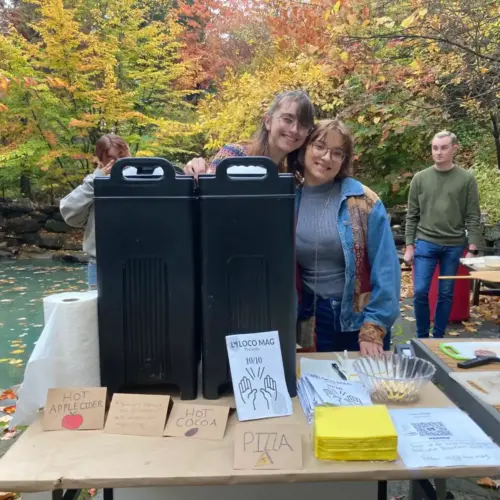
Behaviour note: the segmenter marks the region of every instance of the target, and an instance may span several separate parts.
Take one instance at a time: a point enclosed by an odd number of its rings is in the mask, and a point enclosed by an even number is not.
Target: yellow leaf
[[[19,354],[24,353],[24,349],[17,349],[13,351],[10,352],[13,354]]]
[[[361,114],[358,118],[358,122],[361,124],[364,123],[365,119],[366,118],[362,115]]]
[[[419,14],[420,18],[424,18],[427,14],[428,10],[425,8],[423,8],[419,10]]]
[[[480,70],[482,74],[487,73],[488,71],[488,69],[484,67],[483,66]]]
[[[415,21],[415,17],[414,14],[412,14],[401,22],[401,26],[404,28],[408,28],[412,25],[413,25]]]
[[[357,18],[356,14],[351,14],[347,16],[348,23],[351,25],[353,25],[357,23]]]
[[[363,21],[362,26],[365,27],[369,25],[370,24],[370,20],[368,19],[367,19]]]
[[[460,335],[460,333],[456,331],[451,331],[447,333],[449,334],[448,335],[452,337],[456,337]]]
[[[333,12],[336,13],[338,13],[340,9],[341,5],[341,1],[340,0],[336,2],[333,8]]]
[[[342,62],[347,62],[349,58],[349,54],[345,51],[340,54],[340,59],[341,57]]]
[[[419,61],[417,60],[415,60],[410,63],[410,66],[414,71],[419,72],[422,70],[422,67]]]
[[[379,123],[381,118],[379,117],[374,117],[373,120],[374,123],[377,124]]]

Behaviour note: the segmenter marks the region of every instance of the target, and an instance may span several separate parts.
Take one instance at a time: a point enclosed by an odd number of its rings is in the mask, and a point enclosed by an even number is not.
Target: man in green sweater
[[[404,259],[407,264],[414,263],[414,305],[418,338],[425,338],[429,336],[430,321],[429,292],[433,274],[438,263],[441,275],[456,275],[460,259],[468,243],[467,257],[477,255],[477,247],[480,237],[480,213],[479,196],[476,182],[472,174],[453,163],[453,159],[458,147],[457,137],[452,133],[445,131],[435,135],[432,141],[432,157],[435,163],[432,167],[418,173],[414,177],[410,186],[406,224],[406,248]],[[444,336],[452,306],[454,280],[441,280],[439,284],[438,300],[434,317],[433,337],[440,338]]]

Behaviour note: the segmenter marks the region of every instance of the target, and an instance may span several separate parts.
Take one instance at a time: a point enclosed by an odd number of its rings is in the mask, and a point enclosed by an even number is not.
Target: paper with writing
[[[340,380],[334,380],[316,375],[312,374],[304,376],[305,381],[312,387],[322,404],[327,404],[341,406],[366,405],[373,405],[369,394],[365,387],[360,382],[352,382]]]
[[[162,436],[163,434],[170,398],[170,396],[158,395],[128,394],[114,393],[104,430],[106,433],[148,436]]]
[[[228,418],[229,410],[229,406],[222,406],[195,404],[176,402],[168,418],[167,424],[164,433],[165,436],[181,437],[214,440],[219,440],[223,439]]]
[[[292,415],[292,403],[286,385],[278,332],[270,332],[227,336],[226,341],[237,410],[238,419],[242,421],[282,416]]]
[[[238,424],[235,429],[234,442],[234,469],[250,469],[257,470],[261,469],[288,470],[302,468],[302,439],[300,426],[290,425],[272,425]]]
[[[468,415],[456,408],[417,408],[413,409],[389,410],[398,435],[398,451],[407,468],[470,466],[500,466],[500,449],[479,427]]]
[[[95,430],[104,428],[105,405],[107,389],[99,387],[97,388],[86,387],[84,388],[52,388],[48,390],[47,399],[44,409],[43,420],[43,427],[45,431],[54,430]]]

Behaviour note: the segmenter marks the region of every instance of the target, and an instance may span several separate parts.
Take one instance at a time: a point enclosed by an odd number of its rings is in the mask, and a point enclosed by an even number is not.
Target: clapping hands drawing
[[[272,402],[276,401],[277,397],[277,392],[276,383],[274,379],[267,375],[264,380],[264,388],[259,389],[265,400],[267,405],[267,409],[269,409]]]
[[[245,404],[251,403],[254,409],[256,409],[255,403],[257,392],[257,390],[252,388],[251,382],[248,377],[244,376],[239,384],[239,388],[240,394],[242,399]]]
[[[252,386],[252,381],[246,376],[244,376],[239,383],[238,386],[241,397],[244,404],[251,404],[255,411],[257,406],[256,403],[258,394],[259,394],[256,388]],[[263,399],[268,410],[269,410],[278,397],[277,386],[276,381],[271,376],[267,375],[264,379],[263,386],[259,391]],[[263,374],[263,369],[261,375]]]

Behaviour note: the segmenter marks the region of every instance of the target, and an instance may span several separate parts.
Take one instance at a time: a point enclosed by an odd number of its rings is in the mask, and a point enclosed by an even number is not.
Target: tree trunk
[[[493,136],[494,138],[496,151],[497,161],[497,167],[500,171],[500,131],[497,114],[491,113],[492,129]]]
[[[32,196],[31,183],[30,179],[25,174],[21,174],[20,179],[20,189],[22,197],[25,198],[32,200]]]

